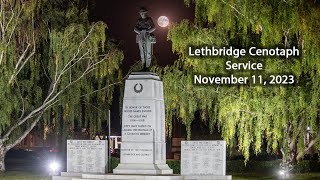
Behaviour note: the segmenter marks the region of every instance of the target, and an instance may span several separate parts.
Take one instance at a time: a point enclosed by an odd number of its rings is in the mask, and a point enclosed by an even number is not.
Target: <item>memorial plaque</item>
[[[150,100],[143,100],[143,103],[140,102],[139,104],[134,100],[126,100],[124,104],[125,104],[123,111],[123,115],[122,136],[122,141],[140,141],[144,142],[147,141],[152,142],[154,137],[153,133],[154,125],[154,114],[155,108],[154,101]]]
[[[136,162],[143,163],[153,163],[154,161],[154,150],[153,152],[154,145],[150,143],[124,143],[121,148],[121,162],[124,163],[138,163]]]
[[[106,171],[107,159],[106,145],[105,141],[101,140],[67,140],[67,171],[69,172],[86,173],[105,173]]]
[[[226,141],[181,141],[181,175],[217,175],[226,176]]]

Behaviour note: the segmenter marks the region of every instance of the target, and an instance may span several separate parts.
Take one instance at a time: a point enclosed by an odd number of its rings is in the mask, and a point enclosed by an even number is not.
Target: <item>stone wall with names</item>
[[[67,172],[91,173],[106,173],[107,157],[106,146],[106,142],[102,140],[67,140]]]
[[[184,175],[226,175],[226,141],[181,141],[181,174]]]

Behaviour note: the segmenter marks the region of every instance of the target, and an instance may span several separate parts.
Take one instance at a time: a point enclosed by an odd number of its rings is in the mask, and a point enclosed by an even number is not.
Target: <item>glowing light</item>
[[[281,176],[285,175],[285,171],[284,170],[280,170],[279,173],[280,177]]]
[[[55,172],[59,170],[60,166],[57,162],[51,162],[49,165],[50,170],[53,172]]]
[[[164,16],[160,16],[157,21],[157,22],[160,27],[167,27],[169,25],[169,21],[168,17]]]

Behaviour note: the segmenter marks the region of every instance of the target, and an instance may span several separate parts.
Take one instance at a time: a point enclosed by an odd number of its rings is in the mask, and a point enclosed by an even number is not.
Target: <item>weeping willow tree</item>
[[[245,1],[235,0],[194,0],[195,8],[195,22],[184,20],[178,24],[174,24],[170,29],[168,39],[172,41],[172,50],[179,55],[179,59],[170,67],[153,69],[163,75],[167,122],[166,127],[170,137],[174,117],[186,125],[187,139],[191,138],[191,124],[195,118],[195,112],[200,111],[201,120],[206,121],[212,133],[217,128],[230,149],[236,148],[245,156],[245,161],[249,160],[251,149],[256,154],[261,152],[263,143],[266,142],[268,152],[282,152],[284,163],[293,164],[304,157],[304,154],[312,148],[320,150],[320,120],[319,116],[320,98],[320,12],[320,5],[318,1],[300,0],[274,1],[265,0],[259,1],[249,0]],[[205,45],[218,47],[231,46],[247,49],[253,46],[267,48],[274,47],[285,48],[298,47],[303,54],[298,58],[274,58],[269,57],[257,58],[247,56],[240,59],[236,59],[228,57],[189,57],[187,51],[189,46],[201,47]],[[201,86],[193,84],[193,74],[206,74],[217,76],[233,74],[239,76],[264,75],[291,74],[295,76],[296,83],[292,85],[271,85],[265,86],[248,84],[244,85],[223,85]],[[225,63],[228,59],[234,62],[263,62],[263,71],[225,71]],[[309,142],[305,137],[308,132],[310,136]],[[186,5],[190,5],[191,1],[185,0]],[[306,132],[308,126],[311,130]]]
[[[101,129],[102,122],[106,119],[109,107],[112,101],[113,85],[119,83],[121,76],[119,65],[123,58],[122,52],[118,50],[114,44],[110,43],[105,35],[106,25],[101,22],[90,22],[88,18],[88,2],[75,0],[66,2],[61,0],[56,1],[38,0],[1,0],[0,9],[0,122],[0,171],[5,171],[4,160],[5,153],[17,144],[40,122],[46,130],[54,128],[62,128],[65,133],[70,132],[75,126],[84,127],[90,127],[92,133]]]

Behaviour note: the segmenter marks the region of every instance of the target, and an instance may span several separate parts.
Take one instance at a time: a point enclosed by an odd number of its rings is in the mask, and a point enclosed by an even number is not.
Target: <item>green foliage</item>
[[[279,160],[261,161],[255,161],[251,160],[246,163],[248,164],[246,164],[241,160],[229,160],[225,163],[227,168],[226,170],[227,174],[246,173],[261,173],[265,174],[266,173],[270,173],[272,174],[279,169]],[[298,163],[295,167],[294,172],[297,173],[314,172],[318,172],[319,168],[319,162],[314,160],[303,160]],[[167,163],[170,168],[173,169],[174,174],[180,174],[180,160],[168,160]]]
[[[123,58],[123,54],[113,43],[109,42],[106,36],[106,25],[102,22],[90,22],[88,16],[88,6],[87,1],[73,0],[68,2],[60,0],[55,1],[39,0],[30,1],[20,0],[15,1],[1,0],[1,6],[5,10],[0,12],[1,22],[7,27],[1,32],[0,47],[0,72],[2,76],[0,80],[0,136],[6,137],[7,132],[10,138],[6,144],[12,143],[31,127],[37,117],[42,117],[40,125],[49,128],[47,132],[57,132],[64,136],[73,135],[74,127],[90,127],[90,135],[94,135],[96,131],[101,131],[104,123],[107,119],[114,89],[113,84],[121,81],[121,71],[119,67]],[[15,127],[11,134],[8,130]],[[16,123],[22,123],[16,127]]]
[[[180,174],[180,170],[181,164],[180,166],[180,161],[174,160],[168,160],[167,162],[168,166],[172,169],[174,174]]]
[[[120,162],[120,159],[115,157],[111,157],[110,160],[111,158],[111,168],[112,170],[116,168]]]
[[[185,20],[172,26],[167,39],[172,41],[172,50],[180,56],[173,66],[164,68],[155,67],[154,71],[162,75],[164,83],[164,89],[166,108],[166,126],[169,137],[171,134],[173,121],[179,121],[186,125],[188,139],[191,139],[191,125],[196,111],[200,111],[202,121],[209,121],[211,133],[217,127],[229,148],[237,147],[244,156],[246,161],[249,159],[251,147],[255,154],[260,153],[262,144],[266,140],[269,152],[277,152],[281,147],[287,157],[293,151],[295,146],[289,146],[293,143],[297,145],[297,154],[304,153],[304,138],[306,127],[311,126],[311,139],[317,139],[320,131],[319,115],[320,99],[320,73],[319,69],[320,45],[320,35],[318,31],[320,24],[320,6],[318,2],[292,0],[288,1],[255,1],[251,0],[243,1],[233,1],[225,0],[221,1],[195,0],[195,23]],[[205,45],[220,47],[227,46],[246,48],[254,46],[261,47],[278,47],[282,48],[295,46],[300,48],[302,54],[300,58],[285,59],[281,58],[261,58],[243,57],[241,61],[261,62],[265,65],[263,71],[226,71],[224,65],[227,60],[236,61],[240,60],[227,57],[188,57],[187,52],[188,46],[203,46]],[[266,75],[275,74],[293,74],[298,84],[283,86],[255,86],[251,85],[233,86],[199,86],[193,85],[193,78],[194,74],[250,76],[256,74]],[[319,148],[319,141],[316,141],[314,147]],[[191,1],[185,1],[188,5]]]

